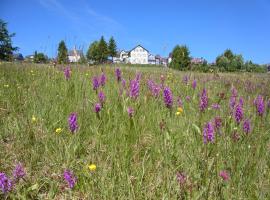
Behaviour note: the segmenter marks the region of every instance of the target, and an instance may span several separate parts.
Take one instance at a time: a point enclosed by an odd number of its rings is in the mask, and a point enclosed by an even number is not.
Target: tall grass
[[[14,199],[270,199],[270,119],[268,107],[262,118],[258,116],[253,101],[259,93],[263,95],[266,103],[270,94],[270,80],[268,74],[204,74],[174,71],[151,67],[132,68],[122,67],[122,75],[129,85],[129,80],[135,78],[136,72],[143,72],[140,84],[140,97],[135,101],[127,96],[125,90],[120,94],[121,83],[117,83],[114,73],[115,68],[110,66],[72,67],[71,80],[65,80],[62,67],[57,67],[1,63],[0,71],[0,171],[11,177],[14,166],[19,162],[25,166],[26,174],[25,178],[14,185],[12,191],[7,194],[0,193],[0,197]],[[238,90],[238,95],[244,98],[244,118],[250,118],[252,130],[250,134],[245,134],[242,129],[242,123],[238,126],[230,112],[229,101],[232,86]],[[164,106],[162,92],[159,98],[152,97],[147,87],[147,82],[150,78],[159,84],[161,74],[165,77],[165,85],[171,88],[174,96],[174,105],[172,111]],[[92,88],[92,76],[100,76],[102,69],[108,78],[106,84],[101,90],[106,94],[106,101],[98,117],[94,110],[94,105],[98,100],[97,94]],[[219,115],[223,121],[220,133],[216,133],[213,143],[203,144],[203,128],[206,123],[212,120]],[[64,169],[71,169],[77,178],[77,183],[73,189],[68,188],[63,176]],[[208,90],[209,106],[202,114],[199,110],[199,95],[204,87]],[[68,116],[73,112],[77,112],[79,129],[73,135],[68,129]],[[183,103],[183,112],[179,115],[174,115],[177,111],[177,96],[181,96]],[[182,184],[176,179],[177,172],[183,173],[186,177]],[[229,175],[229,180],[223,180],[219,174],[224,169]],[[129,106],[136,111],[131,119],[127,112]],[[218,111],[211,108],[212,103],[219,103],[221,107]],[[94,172],[88,169],[88,164],[95,164],[97,168]],[[191,83],[193,79],[197,80],[197,88],[192,90]],[[184,75],[190,76],[188,84],[182,82]],[[64,129],[59,135],[54,131],[58,128]],[[224,98],[220,98],[220,93],[224,93]],[[190,96],[190,101],[186,100],[186,96]]]

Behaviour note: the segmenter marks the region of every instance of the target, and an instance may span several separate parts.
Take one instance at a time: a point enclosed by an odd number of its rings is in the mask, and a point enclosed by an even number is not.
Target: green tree
[[[218,68],[222,71],[230,71],[230,72],[243,70],[245,68],[244,61],[242,55],[238,55],[233,53],[231,50],[228,49],[224,51],[224,53],[216,58],[216,64]]]
[[[99,57],[98,61],[99,63],[103,63],[107,61],[108,55],[108,49],[107,44],[103,36],[102,36],[98,44],[98,57]]]
[[[116,43],[113,37],[111,37],[109,41],[108,48],[108,55],[112,57],[112,58],[116,56],[117,54],[117,49],[116,51],[117,47]]]
[[[234,57],[234,56],[233,52],[229,49],[228,49],[224,51],[223,55],[227,58],[230,60],[228,61],[232,61]]]
[[[35,51],[34,56],[34,63],[47,63],[48,62],[48,58],[45,54],[41,53],[37,53],[37,51]]]
[[[87,63],[87,59],[85,57],[83,53],[82,53],[80,58],[79,61],[80,64],[86,64]]]
[[[59,43],[58,50],[58,54],[57,59],[58,63],[63,64],[65,64],[69,62],[68,55],[68,51],[64,41],[63,40]]]
[[[98,63],[99,61],[99,42],[97,41],[95,41],[91,43],[88,49],[86,56],[88,60],[89,61],[94,63]]]
[[[190,54],[189,50],[187,46],[181,46],[177,45],[173,50],[172,55],[172,60],[169,67],[181,70],[184,70],[188,68],[190,64],[191,59],[189,55]]]
[[[15,36],[15,33],[13,33],[9,34],[9,31],[7,29],[7,23],[0,19],[0,60],[2,60],[11,61],[13,57],[13,52],[18,50],[18,47],[13,47],[12,44],[11,38]]]
[[[219,56],[216,58],[216,64],[220,71],[228,71],[229,66],[230,64],[230,60],[226,57],[223,55]]]

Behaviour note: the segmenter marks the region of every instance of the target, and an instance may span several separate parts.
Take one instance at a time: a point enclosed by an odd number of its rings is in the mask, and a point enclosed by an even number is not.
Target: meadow
[[[57,66],[25,64],[0,63],[0,199],[270,199],[270,79],[269,74],[237,73],[211,73],[181,72],[168,69],[153,67],[83,66]]]

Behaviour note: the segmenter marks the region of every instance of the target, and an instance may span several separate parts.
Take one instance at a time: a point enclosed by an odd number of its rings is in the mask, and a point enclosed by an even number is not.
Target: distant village
[[[168,57],[163,57],[159,55],[155,55],[151,53],[145,48],[141,45],[136,46],[130,50],[122,50],[118,51],[116,56],[108,59],[108,62],[120,64],[120,63],[125,64],[134,64],[147,65],[151,65],[168,66],[172,60],[172,54],[170,53]],[[68,58],[70,63],[78,63],[82,57],[83,55],[83,51],[78,49],[77,50],[75,46],[73,49],[68,51]],[[15,54],[14,56],[15,60],[20,60],[33,61],[34,57],[34,55],[29,55],[24,58],[21,54]],[[205,60],[202,58],[192,58],[191,61],[192,64],[202,64]]]
[[[157,65],[168,66],[172,59],[171,56],[171,52],[168,57],[162,57],[159,55],[154,55],[141,45],[140,45],[135,46],[135,47],[128,51],[129,50],[124,50],[118,51],[116,56],[111,59],[110,62],[114,63],[131,64],[152,65]],[[69,56],[68,54],[69,60],[70,62],[74,63],[79,61],[83,53],[81,50],[77,50],[75,47],[74,49],[69,51]],[[195,64],[201,64],[205,61],[204,60],[203,58],[194,58],[190,61]]]

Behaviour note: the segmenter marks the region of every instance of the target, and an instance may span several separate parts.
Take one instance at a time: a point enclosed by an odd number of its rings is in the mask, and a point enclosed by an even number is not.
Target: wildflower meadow
[[[211,73],[181,72],[166,68],[150,67],[122,67],[105,65],[91,66],[59,66],[1,63],[0,71],[0,199],[270,199],[270,74],[242,73]]]

